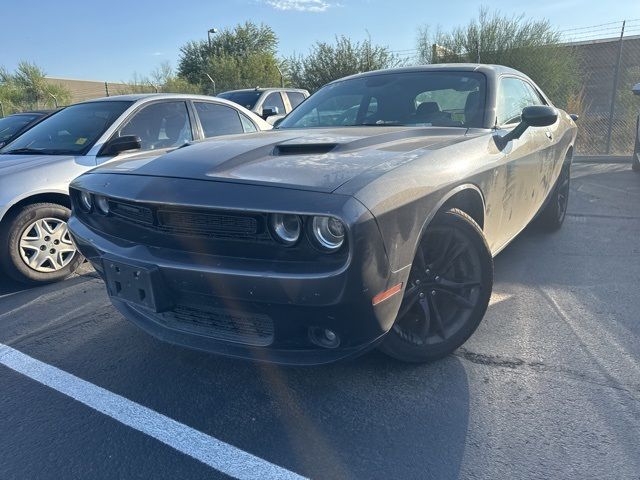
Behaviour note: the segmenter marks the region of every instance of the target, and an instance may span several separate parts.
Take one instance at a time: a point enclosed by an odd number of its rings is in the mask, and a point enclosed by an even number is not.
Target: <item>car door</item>
[[[541,150],[543,145],[542,138],[546,139],[543,128],[528,128],[521,137],[510,141],[505,148],[507,159],[505,175],[505,187],[503,207],[500,225],[506,238],[511,238],[519,233],[529,222],[535,213],[536,193],[535,183],[539,176],[542,160]],[[526,83],[523,79],[513,76],[502,76],[499,82],[496,113],[499,134],[503,135],[515,128],[521,122],[521,113],[523,108],[531,105],[533,101]]]
[[[121,154],[115,158],[119,158],[133,154],[144,157],[153,156],[158,156],[166,152],[177,148],[194,139],[192,121],[186,101],[178,100],[166,100],[146,104],[137,110],[118,127],[112,138],[128,135],[134,135],[139,137],[141,141],[141,150]],[[113,159],[114,157],[99,155],[96,161],[100,164]]]
[[[248,117],[232,107],[212,102],[194,101],[194,106],[202,131],[202,138],[209,138],[224,135],[254,132],[258,130],[256,126]]]

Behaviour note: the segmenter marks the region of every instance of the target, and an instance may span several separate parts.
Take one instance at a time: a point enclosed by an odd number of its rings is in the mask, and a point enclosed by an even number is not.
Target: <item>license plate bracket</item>
[[[159,312],[165,311],[171,308],[168,292],[165,292],[161,275],[157,267],[130,264],[113,259],[105,258],[103,264],[106,285],[110,296]]]

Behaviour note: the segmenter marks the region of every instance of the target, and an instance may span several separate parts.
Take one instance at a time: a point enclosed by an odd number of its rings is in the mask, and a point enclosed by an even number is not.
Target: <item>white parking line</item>
[[[132,428],[148,435],[173,448],[227,475],[240,479],[303,479],[301,476],[178,422],[168,417],[38,360],[0,343],[0,364],[74,399]]]

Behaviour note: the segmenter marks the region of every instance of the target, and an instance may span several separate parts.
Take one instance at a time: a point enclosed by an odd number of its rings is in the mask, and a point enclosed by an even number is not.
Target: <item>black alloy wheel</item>
[[[485,313],[491,293],[493,280],[493,261],[480,228],[472,218],[458,209],[452,209],[438,215],[428,228],[418,247],[395,324],[380,347],[382,351],[400,360],[412,362],[425,362],[435,360],[452,352],[465,342],[476,329]]]

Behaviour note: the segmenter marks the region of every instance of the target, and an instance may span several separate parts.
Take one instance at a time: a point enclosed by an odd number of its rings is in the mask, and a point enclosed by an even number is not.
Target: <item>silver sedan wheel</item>
[[[20,238],[19,248],[21,257],[27,266],[38,272],[47,273],[59,271],[68,265],[76,254],[77,250],[71,239],[66,222],[56,218],[43,218],[32,223],[24,230]]]

